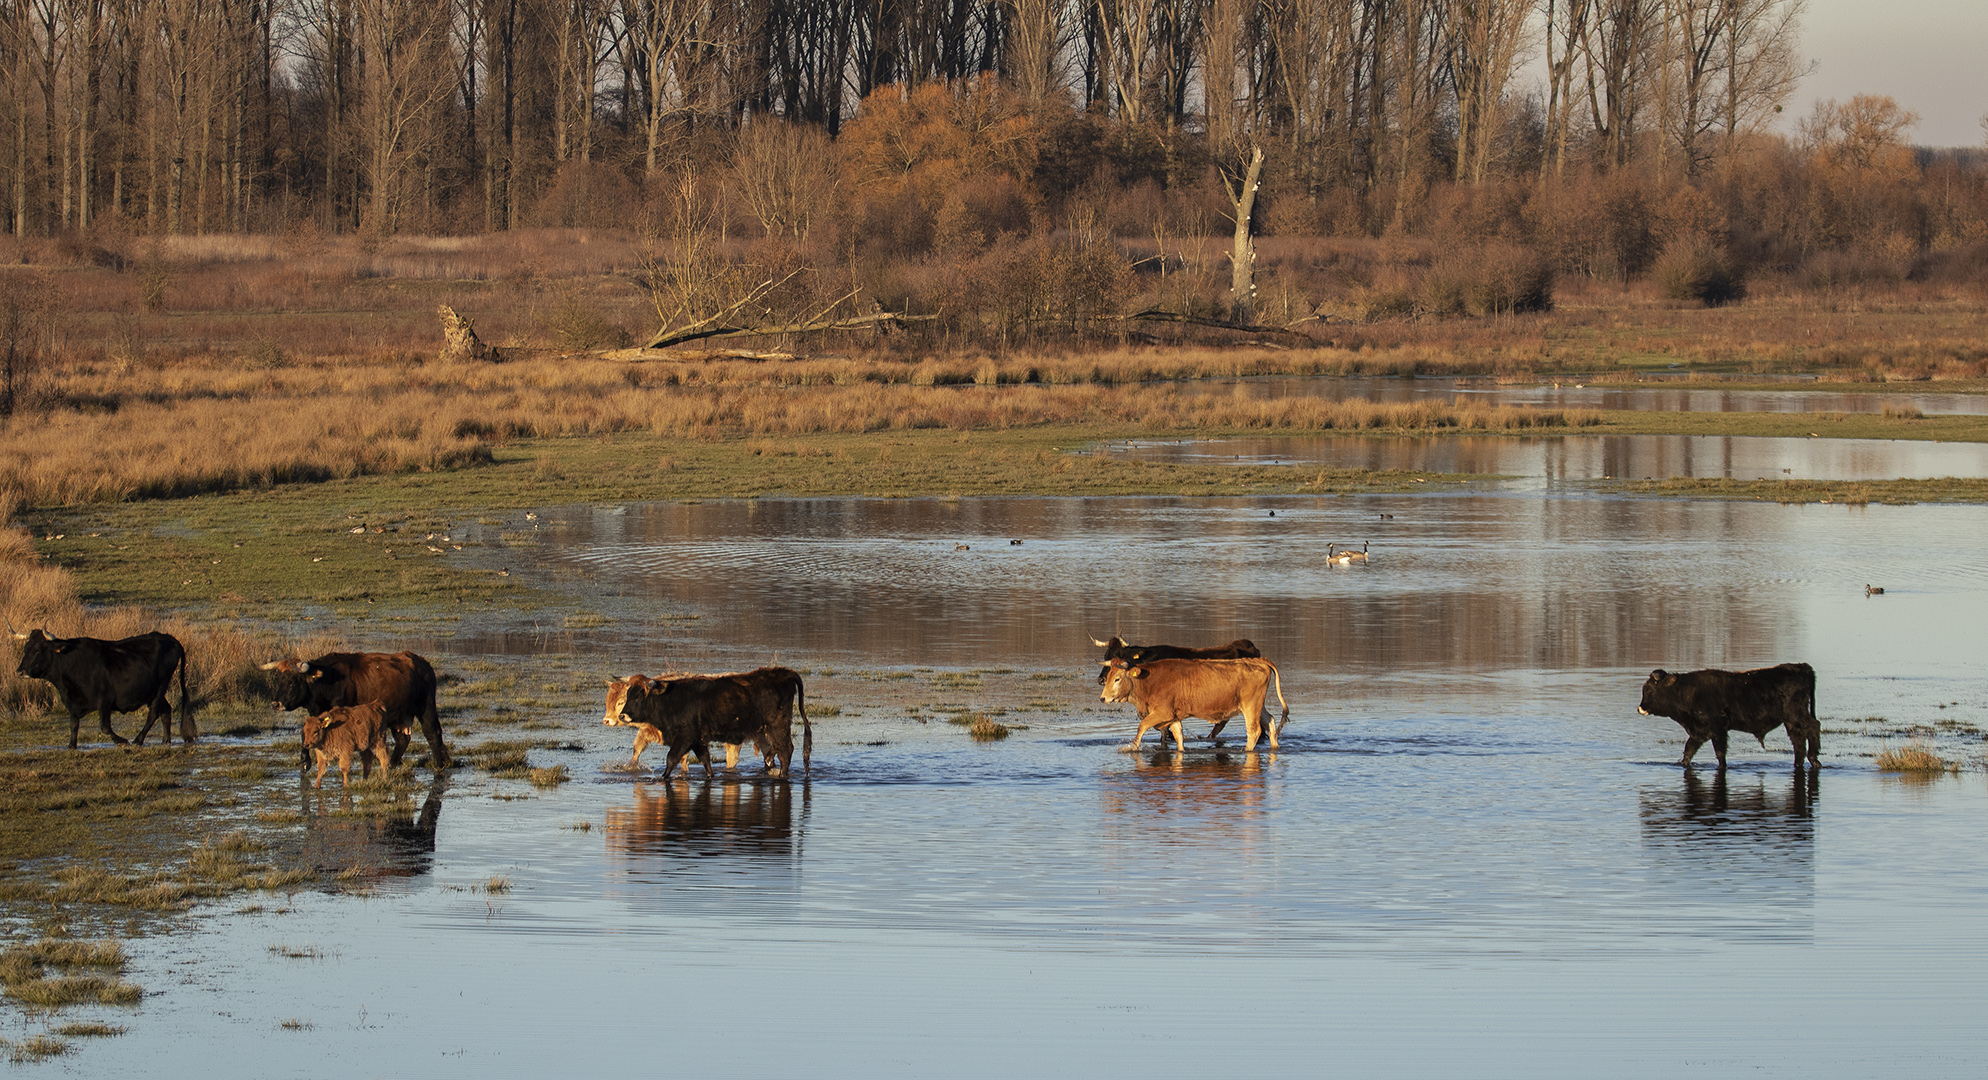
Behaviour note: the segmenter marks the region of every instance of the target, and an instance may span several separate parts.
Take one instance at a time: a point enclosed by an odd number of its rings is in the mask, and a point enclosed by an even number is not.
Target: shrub
[[[1718,306],[1739,301],[1746,295],[1743,275],[1733,260],[1723,251],[1701,240],[1679,240],[1667,245],[1652,267],[1652,278],[1662,296],[1675,301],[1695,301],[1708,306]]]

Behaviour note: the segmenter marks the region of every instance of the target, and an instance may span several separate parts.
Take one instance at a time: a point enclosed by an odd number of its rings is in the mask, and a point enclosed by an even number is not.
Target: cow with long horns
[[[1129,643],[1114,635],[1109,641],[1092,638],[1093,644],[1106,650],[1102,661],[1122,660],[1129,664],[1165,659],[1226,659],[1259,658],[1262,654],[1251,640],[1237,639],[1225,645],[1205,648],[1185,647],[1161,644],[1139,645]],[[1098,682],[1103,685],[1107,673],[1101,670]]]
[[[176,670],[180,681],[180,733],[185,743],[195,742],[198,735],[187,690],[185,649],[175,637],[157,631],[114,641],[86,637],[56,638],[37,628],[28,634],[13,633],[23,644],[18,674],[50,682],[71,717],[70,749],[77,749],[81,717],[90,712],[98,712],[101,730],[119,745],[129,741],[116,733],[111,724],[112,713],[147,709],[147,718],[135,741],[142,746],[154,723],[163,720],[164,740],[172,742],[172,709],[167,698]]]
[[[1281,677],[1273,664],[1258,657],[1221,660],[1168,659],[1129,664],[1120,658],[1102,662],[1107,679],[1101,695],[1102,702],[1133,702],[1139,717],[1139,727],[1127,749],[1137,749],[1147,730],[1158,729],[1172,734],[1177,750],[1185,750],[1181,720],[1195,717],[1214,722],[1216,733],[1227,719],[1241,712],[1245,720],[1248,751],[1253,751],[1261,737],[1267,736],[1272,747],[1277,747],[1281,723],[1267,720],[1266,694],[1274,681],[1282,710],[1281,722],[1288,722],[1289,710],[1281,691]]]
[[[272,695],[278,707],[286,711],[303,707],[316,716],[331,708],[379,701],[384,711],[384,722],[393,732],[392,765],[398,767],[411,740],[413,725],[418,721],[432,752],[433,768],[449,768],[452,760],[443,739],[436,704],[437,677],[429,661],[412,651],[392,654],[366,653],[330,653],[308,660],[289,658],[260,665],[262,670],[271,673]],[[309,754],[304,752],[303,764],[310,765]]]

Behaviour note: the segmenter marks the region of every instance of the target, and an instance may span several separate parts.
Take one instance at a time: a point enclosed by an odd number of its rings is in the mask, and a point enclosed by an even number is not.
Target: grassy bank
[[[414,606],[444,618],[485,605],[528,606],[533,598],[505,569],[504,547],[535,544],[526,507],[646,500],[832,496],[1171,495],[1326,494],[1418,490],[1470,480],[1438,474],[1273,466],[1180,465],[1068,452],[1096,440],[1136,437],[1139,427],[1101,425],[992,431],[916,430],[699,442],[635,431],[589,438],[522,440],[497,452],[490,464],[470,469],[363,477],[239,492],[43,511],[26,516],[47,559],[70,574],[89,603],[128,603],[234,617],[292,618],[315,613],[381,618]],[[465,524],[480,524],[481,543],[450,534]]]
[[[1719,478],[1673,478],[1664,480],[1626,481],[1602,481],[1591,485],[1597,490],[1615,494],[1718,500],[1845,504],[1978,503],[1988,502],[1988,479],[1907,479],[1876,481],[1742,480]]]

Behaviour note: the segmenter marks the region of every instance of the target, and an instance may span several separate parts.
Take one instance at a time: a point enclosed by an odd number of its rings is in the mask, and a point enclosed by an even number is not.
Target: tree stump
[[[443,304],[438,309],[445,339],[442,359],[446,361],[460,361],[465,360],[499,362],[502,357],[497,349],[483,342],[476,334],[470,321],[457,314],[450,306]]]

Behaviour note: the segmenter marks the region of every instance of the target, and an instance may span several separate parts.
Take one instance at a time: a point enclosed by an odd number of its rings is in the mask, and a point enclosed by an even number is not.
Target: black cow
[[[1111,660],[1122,660],[1128,665],[1166,659],[1231,659],[1260,658],[1262,654],[1252,641],[1245,639],[1237,639],[1223,646],[1207,648],[1183,647],[1159,644],[1151,645],[1133,645],[1114,635],[1109,641],[1093,640],[1093,644],[1106,650],[1102,662],[1108,665]],[[1109,671],[1108,667],[1100,669],[1098,683],[1103,686]]]
[[[703,762],[707,779],[714,775],[707,746],[714,742],[732,744],[753,740],[765,755],[770,772],[778,760],[777,775],[788,776],[794,746],[791,734],[792,703],[801,698],[801,713],[807,725],[800,675],[784,668],[766,668],[747,673],[685,676],[654,679],[639,675],[609,681],[604,724],[638,727],[633,765],[647,744],[660,741],[669,747],[662,778],[667,779],[686,754],[694,750]],[[805,768],[811,763],[811,727],[807,727]]]
[[[1710,669],[1681,673],[1654,670],[1644,684],[1639,714],[1671,717],[1685,729],[1687,740],[1681,763],[1688,766],[1698,749],[1708,740],[1713,744],[1720,768],[1725,770],[1729,731],[1738,730],[1755,736],[1764,748],[1764,734],[1784,725],[1793,748],[1797,768],[1805,755],[1811,767],[1819,766],[1819,724],[1815,712],[1815,672],[1807,663],[1792,663],[1738,672]]]
[[[128,742],[112,729],[111,714],[147,708],[147,720],[135,739],[141,747],[155,722],[164,719],[164,738],[169,745],[172,738],[169,692],[175,670],[179,674],[181,735],[186,744],[196,741],[197,733],[186,685],[186,652],[180,641],[168,634],[154,632],[114,641],[83,637],[62,639],[38,630],[14,636],[24,642],[18,674],[51,682],[72,720],[70,749],[77,749],[81,717],[92,711],[99,713],[101,729],[118,745]]]
[[[412,728],[417,719],[431,749],[435,769],[450,767],[452,759],[444,743],[436,706],[436,674],[427,660],[417,653],[331,653],[309,660],[286,659],[260,665],[271,674],[273,697],[283,711],[305,707],[314,716],[333,708],[378,701],[385,710],[385,723],[395,732],[390,764],[398,767],[411,740]],[[302,761],[310,763],[305,750]]]

